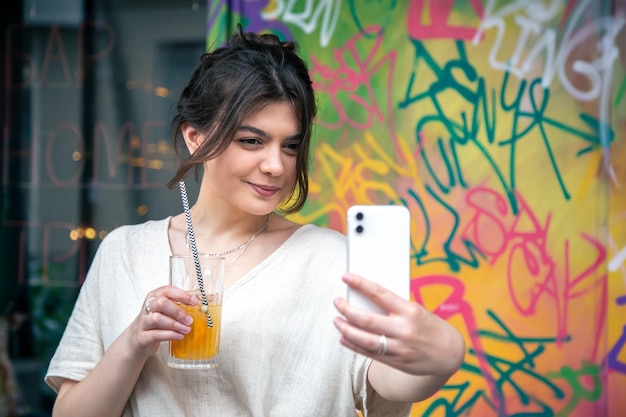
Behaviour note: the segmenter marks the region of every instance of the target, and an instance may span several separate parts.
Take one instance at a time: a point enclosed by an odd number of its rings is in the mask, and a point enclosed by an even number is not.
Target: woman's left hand
[[[465,352],[465,346],[462,336],[453,326],[415,302],[405,300],[394,293],[375,283],[353,274],[345,274],[342,278],[347,285],[363,294],[388,313],[387,315],[371,313],[350,305],[344,298],[335,299],[335,307],[343,317],[338,317],[333,321],[341,334],[341,344],[350,349],[411,375],[450,375],[458,369],[462,362]]]

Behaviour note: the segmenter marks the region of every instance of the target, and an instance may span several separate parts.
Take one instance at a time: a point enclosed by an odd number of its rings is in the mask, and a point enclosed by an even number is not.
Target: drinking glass
[[[170,284],[183,289],[196,296],[200,302],[193,306],[179,304],[193,319],[190,332],[181,340],[173,340],[169,342],[169,354],[167,363],[171,368],[190,369],[216,368],[219,351],[221,323],[224,271],[224,258],[205,255],[197,255],[201,273],[201,283],[198,278],[196,265],[194,257],[190,256],[170,256]]]

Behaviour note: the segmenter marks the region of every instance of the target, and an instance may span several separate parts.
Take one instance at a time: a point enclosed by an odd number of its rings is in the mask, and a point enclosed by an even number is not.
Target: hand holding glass
[[[168,366],[175,368],[188,369],[203,369],[217,367],[220,339],[222,304],[224,272],[224,258],[202,255],[198,256],[202,273],[203,288],[205,293],[207,304],[203,303],[202,292],[198,282],[194,256],[170,256],[170,284],[183,289],[196,296],[200,302],[193,306],[179,304],[180,308],[184,309],[193,319],[190,332],[181,340],[173,340],[169,342]],[[212,322],[209,326],[209,316]]]

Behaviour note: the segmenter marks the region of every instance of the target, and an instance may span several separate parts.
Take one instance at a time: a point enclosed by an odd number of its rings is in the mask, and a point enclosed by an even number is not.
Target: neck
[[[253,216],[254,224],[248,220],[242,221],[217,222],[213,219],[212,221],[202,221],[202,217],[196,215],[192,208],[192,220],[197,243],[198,250],[211,256],[228,256],[236,252],[243,250],[259,236],[266,231],[272,216],[272,212],[264,216]],[[211,224],[217,224],[217,227],[211,227]]]

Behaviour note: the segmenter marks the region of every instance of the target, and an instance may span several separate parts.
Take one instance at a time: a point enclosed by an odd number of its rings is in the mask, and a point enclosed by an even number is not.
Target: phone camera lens
[[[358,233],[362,233],[363,231],[363,226],[360,225],[356,227],[356,232]]]
[[[356,219],[358,220],[362,220],[364,216],[362,212],[358,212],[356,215]]]

